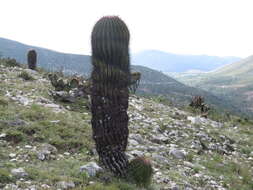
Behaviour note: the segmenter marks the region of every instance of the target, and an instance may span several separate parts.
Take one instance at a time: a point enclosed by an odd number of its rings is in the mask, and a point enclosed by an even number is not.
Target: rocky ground
[[[2,63],[0,69],[0,189],[13,190],[68,189],[106,189],[110,190],[125,189],[139,189],[110,175],[97,165],[98,159],[91,136],[90,115],[87,99],[79,99],[74,103],[64,103],[55,101],[49,94],[49,90],[54,90],[44,72],[33,71],[20,67],[7,67]],[[130,160],[138,155],[143,155],[150,159],[154,167],[153,183],[149,189],[180,190],[249,190],[253,189],[253,126],[250,121],[243,123],[233,119],[225,122],[219,122],[204,118],[190,112],[184,111],[158,102],[154,100],[132,95],[129,101],[129,113],[130,119],[129,126],[130,132],[128,149],[127,153]],[[24,80],[24,72],[30,76],[29,80]]]

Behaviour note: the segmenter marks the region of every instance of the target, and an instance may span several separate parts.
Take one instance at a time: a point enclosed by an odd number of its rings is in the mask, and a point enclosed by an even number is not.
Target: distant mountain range
[[[185,72],[193,70],[208,71],[210,71],[218,68],[219,67],[235,62],[240,60],[242,58],[236,57],[223,57],[203,55],[183,55],[168,53],[160,51],[154,50],[146,50],[148,51],[143,51],[132,55],[132,63],[135,65],[140,65],[148,67],[159,71],[166,72]]]
[[[158,71],[142,66],[138,66],[132,65],[132,70],[141,72],[142,75],[139,89],[138,89],[137,93],[144,95],[163,95],[167,97],[173,104],[178,105],[185,105],[189,103],[193,95],[200,95],[204,96],[207,102],[215,107],[223,108],[228,110],[237,111],[236,106],[232,105],[225,99],[215,96],[203,90],[192,87],[187,86],[168,76]],[[2,38],[0,38],[0,54],[4,57],[9,57],[17,59],[20,63],[26,63],[26,55],[28,50],[32,48],[36,50],[38,54],[38,66],[52,71],[63,69],[66,73],[71,74],[77,73],[82,74],[89,76],[92,67],[90,62],[91,60],[89,55],[81,55],[62,53],[43,48],[26,45],[15,41]]]

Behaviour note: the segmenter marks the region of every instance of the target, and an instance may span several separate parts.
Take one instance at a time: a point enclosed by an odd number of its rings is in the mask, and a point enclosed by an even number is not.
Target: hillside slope
[[[245,77],[245,78],[253,74],[253,55],[251,56],[250,56],[237,62],[232,63],[220,68],[210,74],[215,75],[227,76],[236,77]]]
[[[218,107],[235,112],[240,112],[240,110],[235,109],[236,107],[229,102],[224,99],[218,98],[211,94],[201,90],[187,86],[167,76],[162,73],[155,70],[150,69],[146,67],[132,65],[132,70],[141,72],[142,75],[140,84],[140,88],[138,89],[138,93],[144,95],[165,95],[173,104],[178,105],[188,105],[193,95],[201,95],[205,97],[207,102],[208,103],[216,107]],[[26,58],[27,50],[33,48],[38,52],[38,66],[46,69],[51,71],[54,70],[58,71],[61,70],[68,74],[72,74],[76,73],[81,74],[88,76],[90,75],[91,69],[90,56],[82,55],[69,54],[65,54],[43,48],[30,46],[17,42],[1,38],[0,39],[0,48],[1,54],[5,57],[11,57],[16,59],[22,63],[26,63]]]
[[[206,90],[214,94],[214,95],[228,99],[240,109],[242,109],[244,113],[253,116],[253,60],[253,56],[249,56],[249,57],[238,62],[233,63],[220,68],[215,71],[211,72],[192,75],[187,74],[181,75],[172,75],[182,82],[189,85]]]
[[[169,53],[155,50],[147,50],[134,54],[133,53],[132,60],[133,64],[145,66],[159,71],[166,72],[184,72],[192,70],[209,71],[213,70],[217,68],[240,60],[240,58],[236,57],[220,57],[216,56],[198,55],[182,55]]]
[[[142,95],[162,95],[172,102],[173,105],[182,106],[188,105],[191,100],[193,96],[201,96],[205,97],[205,101],[212,107],[223,112],[231,112],[239,114],[243,111],[234,103],[232,103],[225,97],[216,96],[211,93],[204,90],[186,85],[158,71],[141,66],[134,66],[133,69],[135,71],[141,72],[142,76],[140,84],[137,90],[137,94]]]
[[[19,62],[23,63],[27,63],[27,53],[29,49],[34,49],[36,50],[38,55],[38,59],[37,63],[39,66],[52,71],[57,70],[62,70],[66,73],[70,73],[71,74],[75,73],[79,73],[79,71],[83,71],[87,73],[89,73],[91,68],[90,63],[90,56],[86,55],[71,54],[58,52],[44,48],[27,45],[19,42],[3,38],[0,38],[0,53],[3,57],[7,57],[14,58]]]
[[[47,78],[46,73],[32,71],[18,67],[7,67],[0,63],[0,121],[0,188],[4,190],[46,189],[53,190],[57,189],[96,190],[100,189],[107,190],[138,190],[139,188],[122,180],[118,180],[103,170],[93,177],[88,175],[91,171],[84,168],[89,164],[99,162],[92,138],[90,120],[92,115],[85,105],[88,99],[83,99],[84,104],[76,110],[76,103],[64,103],[55,101],[48,93],[53,88]],[[128,113],[130,118],[129,126],[130,132],[127,153],[130,159],[138,155],[147,157],[151,160],[154,169],[153,182],[149,190],[176,189],[192,189],[201,190],[205,189],[234,190],[240,189],[249,190],[253,189],[253,154],[252,150],[253,142],[252,123],[237,123],[238,118],[233,118],[225,123],[213,121],[173,107],[161,104],[153,100],[136,96],[130,96]],[[33,80],[25,80],[20,76],[24,72],[32,76]],[[94,171],[98,168],[93,166]]]

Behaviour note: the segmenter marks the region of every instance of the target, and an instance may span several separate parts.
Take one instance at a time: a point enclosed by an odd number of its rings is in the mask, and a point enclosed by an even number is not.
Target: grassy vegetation
[[[91,139],[90,134],[91,134],[91,130],[86,121],[90,119],[90,116],[82,113],[76,113],[72,114],[66,113],[56,113],[51,110],[40,105],[35,104],[28,108],[17,109],[21,106],[14,104],[10,104],[7,109],[0,109],[0,117],[5,119],[5,123],[3,120],[0,124],[0,127],[3,132],[7,134],[7,140],[13,143],[20,143],[29,141],[32,142],[45,142],[51,144],[55,146],[60,150],[62,149],[74,152],[83,148],[88,149],[90,148]],[[13,126],[12,123],[19,119],[26,123],[22,125]]]
[[[28,73],[29,72],[24,71],[23,71],[17,76],[25,80],[26,81],[31,81],[35,79]]]
[[[87,108],[88,100],[79,99],[75,104],[55,102],[48,92],[52,87],[46,79],[46,73],[42,71],[35,75],[34,81],[25,81],[17,76],[21,68],[11,67],[11,71],[0,69],[1,77],[9,78],[0,83],[0,134],[7,135],[0,138],[0,189],[9,183],[17,184],[24,189],[30,186],[10,173],[13,168],[24,168],[28,175],[24,180],[39,186],[46,184],[53,190],[58,188],[58,183],[62,181],[74,182],[76,190],[139,190],[138,186],[117,178],[106,172],[102,172],[93,177],[88,177],[87,172],[80,172],[79,167],[91,161],[98,162],[97,156],[94,152],[94,146],[90,124],[91,114]],[[212,113],[208,116],[222,122],[220,127],[207,119],[207,123],[194,124],[187,120],[188,116],[196,117],[200,113],[195,110],[181,110],[171,106],[171,102],[161,96],[145,98],[133,95],[130,99],[129,110],[130,120],[129,124],[130,134],[139,134],[144,142],[135,146],[131,145],[128,151],[137,150],[144,152],[146,156],[150,158],[156,168],[155,176],[152,181],[154,183],[145,189],[150,190],[162,189],[166,185],[175,183],[180,188],[185,188],[187,184],[204,189],[209,181],[220,182],[223,187],[230,190],[252,190],[252,179],[253,163],[250,159],[252,155],[253,140],[252,121],[234,115],[221,115],[217,112]],[[191,147],[192,143],[199,140],[199,134],[205,134],[208,140],[202,142],[206,144],[222,145],[229,141],[236,151],[225,154],[215,150],[207,150],[201,151]],[[45,143],[53,145],[57,148],[57,152],[52,154],[44,161],[40,160],[37,153]],[[172,146],[187,151],[185,159],[175,159],[168,153]],[[32,101],[32,104],[24,105],[10,96],[6,96],[7,91],[14,96],[25,96]],[[150,144],[154,137],[162,134],[167,136],[164,142]],[[40,99],[46,102],[54,103],[63,107],[58,111],[52,107],[46,107],[47,103],[42,104]],[[160,161],[155,160],[154,153],[163,156]],[[147,149],[157,148],[158,153]],[[163,181],[155,182],[161,177]],[[165,159],[168,163],[162,163]],[[190,166],[186,166],[187,161]],[[158,173],[162,175],[157,177]]]
[[[218,154],[215,155],[211,157],[213,158],[210,160],[203,161],[202,164],[207,168],[211,175],[217,178],[222,178],[224,187],[225,187],[232,190],[236,190],[240,189],[245,190],[252,189],[253,187],[252,175],[251,170],[248,166],[240,164],[241,162],[238,160],[230,160],[225,157]]]

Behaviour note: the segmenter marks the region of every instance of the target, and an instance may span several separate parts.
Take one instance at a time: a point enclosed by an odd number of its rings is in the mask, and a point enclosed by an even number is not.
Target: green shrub
[[[86,190],[121,190],[116,186],[114,185],[106,186],[102,184],[98,183],[87,187]]]
[[[89,186],[84,190],[137,190],[136,186],[134,186],[134,185],[122,182],[115,182],[117,183],[113,183],[109,185],[105,185],[100,183],[97,183],[93,185]]]
[[[10,67],[21,67],[21,64],[16,61],[15,59],[7,58],[8,59],[3,59],[5,66]]]
[[[0,106],[8,106],[8,101],[5,99],[0,97]]]
[[[33,80],[35,79],[30,75],[30,74],[25,71],[23,71],[17,76],[27,81],[28,81],[31,80],[29,81]]]
[[[13,182],[12,176],[10,174],[6,169],[1,169],[0,167],[0,186],[1,188],[1,184],[4,183],[8,183]]]
[[[7,141],[10,141],[14,143],[18,143],[23,141],[24,139],[24,134],[22,132],[15,130],[8,130],[6,133],[6,137],[5,137]]]

